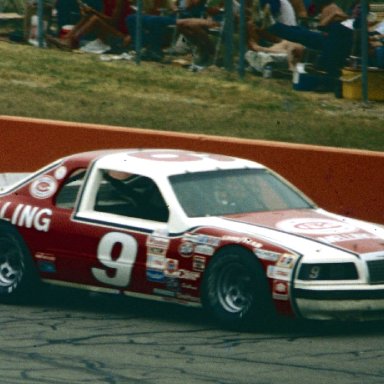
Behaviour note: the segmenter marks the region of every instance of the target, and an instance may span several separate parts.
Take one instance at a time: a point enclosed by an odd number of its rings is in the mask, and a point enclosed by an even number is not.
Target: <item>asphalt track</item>
[[[1,333],[0,354],[0,384],[28,383],[83,384],[116,383],[173,384],[223,384],[316,383],[351,384],[384,383],[384,322],[364,323],[341,323],[337,324],[279,321],[273,328],[256,333],[241,333],[220,329],[201,311],[161,303],[98,295],[57,288],[50,290],[35,302],[17,306],[1,305],[0,320]]]

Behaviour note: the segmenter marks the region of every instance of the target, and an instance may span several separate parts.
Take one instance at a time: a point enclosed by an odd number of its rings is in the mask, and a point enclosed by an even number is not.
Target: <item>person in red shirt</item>
[[[93,34],[104,43],[108,43],[112,39],[114,43],[123,46],[128,46],[131,41],[131,39],[125,23],[125,18],[133,12],[130,4],[130,0],[104,0],[104,7],[103,12],[99,12],[93,8],[84,3],[80,2],[80,7],[82,18],[67,35],[60,39],[49,37],[48,42],[61,49],[71,50],[79,47],[79,43],[82,37],[89,34]]]

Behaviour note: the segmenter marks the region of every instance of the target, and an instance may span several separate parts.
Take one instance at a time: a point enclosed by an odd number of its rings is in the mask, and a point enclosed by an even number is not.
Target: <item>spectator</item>
[[[128,46],[131,40],[124,22],[125,18],[131,13],[130,0],[104,0],[103,9],[102,13],[84,3],[80,8],[82,16],[81,20],[74,27],[63,39],[49,38],[49,42],[59,48],[68,50],[78,48],[81,38],[92,33],[104,44],[112,43],[114,45],[119,45],[124,47]]]
[[[309,48],[320,51],[319,69],[325,70],[328,76],[328,80],[324,85],[322,90],[327,91],[333,91],[341,73],[341,69],[345,64],[346,59],[350,54],[353,42],[353,31],[341,23],[349,17],[337,6],[330,0],[325,0],[320,5],[320,31],[311,31],[300,26],[291,26],[283,24],[275,19],[276,14],[272,14],[272,8],[269,3],[264,4],[264,8],[262,12],[258,6],[254,20],[256,25],[262,25],[262,29],[264,29],[270,33],[283,39],[301,44]]]
[[[172,32],[168,27],[171,25],[175,25],[177,8],[175,4],[172,0],[160,0],[156,1],[152,0],[143,0],[143,12],[141,22],[141,30],[142,34],[141,38],[142,46],[145,50],[141,56],[145,60],[161,61],[163,57],[163,53],[162,48],[170,39]],[[126,20],[126,24],[131,33],[133,45],[135,45],[137,40],[136,33],[136,15],[129,15]]]
[[[57,13],[57,21],[58,31],[60,32],[63,26],[68,25],[75,25],[80,21],[81,17],[80,9],[78,0],[56,0],[55,6]],[[87,4],[91,7],[100,12],[102,11],[103,7],[103,0],[87,0]]]
[[[303,45],[285,40],[273,35],[266,30],[257,28],[252,21],[252,7],[247,10],[247,28],[248,36],[247,40],[249,50],[246,55],[246,58],[253,68],[260,72],[262,72],[265,65],[272,63],[287,63],[288,67],[292,72],[295,68],[297,63],[302,59],[305,48]],[[281,0],[279,9],[277,15],[277,20],[283,24],[296,27],[297,23],[296,13],[293,6],[289,0]],[[300,7],[299,10],[300,14],[304,17],[304,13]],[[299,0],[295,0],[296,5],[300,4]]]
[[[145,49],[142,59],[157,61],[161,61],[164,55],[163,48],[171,42],[174,33],[170,27],[172,26],[176,27],[177,22],[180,18],[195,17],[200,16],[202,12],[204,3],[199,0],[185,0],[179,3],[179,7],[171,0],[160,0],[157,3],[151,0],[144,0],[144,6],[142,18],[142,45]],[[136,16],[132,15],[127,18],[128,29],[132,32],[132,40],[136,43]]]
[[[223,21],[223,10],[224,4],[222,1],[210,0],[207,3],[207,18],[196,17],[177,20],[177,28],[180,33],[185,36],[190,43],[196,47],[197,51],[197,58],[195,61],[195,65],[206,66],[212,64],[215,52],[215,46],[210,35],[210,30],[216,29],[219,30]]]

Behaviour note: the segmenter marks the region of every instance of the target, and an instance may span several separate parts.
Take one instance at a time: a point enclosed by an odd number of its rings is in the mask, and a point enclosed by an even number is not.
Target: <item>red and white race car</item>
[[[61,159],[9,186],[0,193],[0,300],[5,301],[15,300],[33,292],[32,285],[41,282],[196,306],[204,305],[222,324],[238,327],[262,321],[274,313],[311,319],[384,318],[384,227],[332,214],[320,209],[294,187],[266,167],[251,161],[218,155],[177,150],[144,150],[128,149],[80,153]]]

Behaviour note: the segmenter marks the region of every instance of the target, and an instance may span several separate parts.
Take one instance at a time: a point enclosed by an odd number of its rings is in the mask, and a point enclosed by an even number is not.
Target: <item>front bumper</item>
[[[322,320],[375,320],[384,319],[384,286],[379,286],[365,285],[364,286],[354,287],[333,288],[329,286],[325,287],[298,288],[294,289],[293,294],[296,310],[300,316],[307,319]]]

